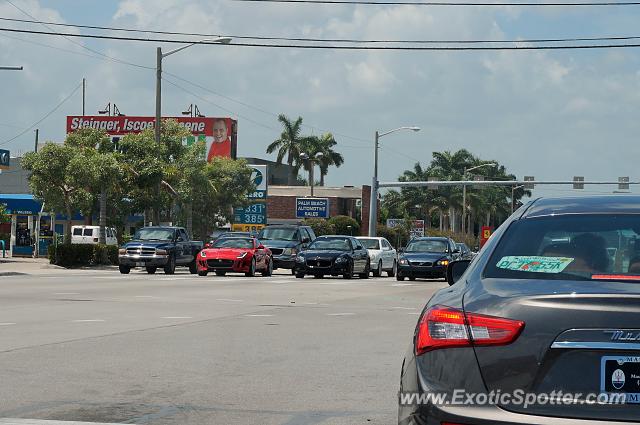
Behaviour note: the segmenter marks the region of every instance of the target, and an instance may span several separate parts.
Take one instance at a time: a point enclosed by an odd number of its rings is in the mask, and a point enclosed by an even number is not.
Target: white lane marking
[[[413,286],[415,286],[415,284],[403,283],[395,283],[397,284],[393,284],[390,286],[396,287]]]
[[[233,299],[215,299],[218,301],[236,302],[243,302],[243,300]]]
[[[16,325],[16,323],[8,322],[4,323],[0,323],[0,326],[7,326]]]
[[[309,305],[316,305],[319,303],[310,302],[306,302],[302,304]]]
[[[355,315],[355,313],[330,313],[326,315],[329,316],[348,316]]]
[[[245,317],[272,317],[275,315],[269,314],[248,314],[250,315],[245,315]]]
[[[392,307],[392,309],[396,309],[411,310],[415,310],[415,308],[405,307]]]
[[[78,323],[83,323],[100,322],[105,322],[105,320],[103,319],[80,319],[78,320],[74,320],[71,322]]]
[[[135,296],[135,298],[156,298],[155,296],[145,295],[138,295],[140,296]]]
[[[54,295],[80,295],[80,293],[78,292],[57,292],[59,293],[54,293]]]
[[[162,319],[192,319],[192,317],[188,316],[169,316],[165,317],[162,317]]]
[[[107,423],[102,423],[98,424],[93,422],[89,423],[89,422],[64,421],[50,420],[25,419],[0,418],[0,425],[121,425],[123,424]]]

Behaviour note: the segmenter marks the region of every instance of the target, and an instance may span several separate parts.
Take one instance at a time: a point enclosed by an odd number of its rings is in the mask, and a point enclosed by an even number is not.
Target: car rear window
[[[595,280],[636,280],[640,283],[640,215],[561,215],[524,219],[512,223],[501,239],[484,272],[484,277],[495,278],[526,279]]]

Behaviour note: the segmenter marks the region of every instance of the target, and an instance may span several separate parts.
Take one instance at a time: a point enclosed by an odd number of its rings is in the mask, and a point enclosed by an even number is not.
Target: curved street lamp
[[[379,185],[378,178],[378,162],[379,138],[402,130],[410,130],[416,132],[420,131],[420,127],[410,126],[404,126],[392,130],[380,133],[376,130],[375,134],[374,155],[374,170],[371,189],[370,203],[368,236],[372,237],[376,237],[377,211],[378,185]]]

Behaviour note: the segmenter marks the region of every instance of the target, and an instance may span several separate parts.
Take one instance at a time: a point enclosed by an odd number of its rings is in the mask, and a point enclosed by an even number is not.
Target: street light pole
[[[511,211],[512,215],[514,213],[515,205],[515,192],[516,190],[524,187],[524,185],[519,185],[517,186],[512,186],[511,206]]]
[[[19,71],[23,70],[23,67],[21,66],[0,66],[0,70],[10,70]]]
[[[369,223],[368,236],[372,237],[376,237],[377,211],[378,185],[379,185],[378,176],[378,162],[379,138],[401,130],[410,130],[415,132],[420,131],[420,127],[408,127],[400,127],[383,133],[375,132],[374,147],[374,170],[373,174],[370,198]]]
[[[310,197],[314,198],[314,162],[319,162],[323,156],[322,152],[317,153],[314,158],[304,152],[300,154],[300,157],[303,161],[307,161],[307,165],[309,169]]]
[[[466,184],[463,184],[463,188],[462,217],[462,223],[461,230],[463,234],[466,233]],[[486,163],[467,169],[465,166],[463,174],[463,180],[466,180],[466,172],[474,170],[482,167],[489,166],[497,166],[497,163]]]

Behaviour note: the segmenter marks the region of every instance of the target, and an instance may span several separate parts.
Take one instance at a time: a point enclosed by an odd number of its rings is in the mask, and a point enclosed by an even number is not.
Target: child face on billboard
[[[228,132],[227,125],[225,120],[216,120],[213,125],[213,131],[214,143],[220,143],[225,142],[228,138]]]

